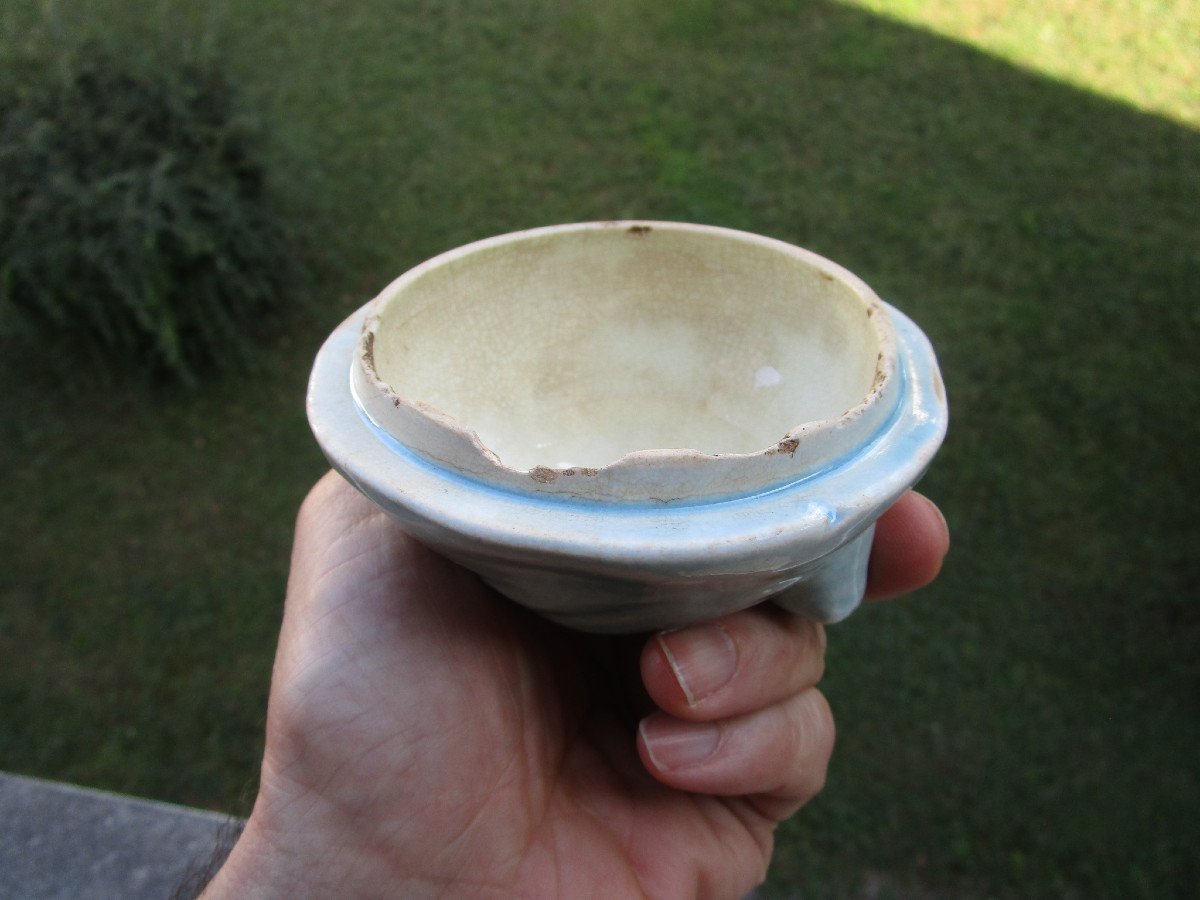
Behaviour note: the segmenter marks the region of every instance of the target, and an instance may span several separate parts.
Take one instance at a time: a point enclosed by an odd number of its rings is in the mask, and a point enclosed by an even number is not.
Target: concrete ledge
[[[226,857],[244,826],[243,820],[229,816],[77,786],[0,772],[0,900],[194,900]],[[753,892],[743,900],[755,899]]]
[[[195,896],[204,884],[206,871],[224,858],[240,830],[242,821],[228,816],[54,782],[0,773],[0,898],[127,898],[131,900]]]

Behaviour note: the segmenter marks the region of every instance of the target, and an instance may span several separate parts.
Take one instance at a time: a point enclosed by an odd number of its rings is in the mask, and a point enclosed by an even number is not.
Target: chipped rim
[[[784,561],[793,566],[817,560],[857,536],[922,476],[942,443],[949,422],[946,395],[933,349],[920,329],[902,313],[884,304],[896,328],[900,395],[896,410],[882,428],[848,457],[814,475],[752,495],[687,504],[653,499],[640,503],[600,503],[533,491],[501,488],[444,467],[415,452],[375,425],[356,403],[347,370],[358,351],[359,336],[369,308],[363,307],[333,331],[316,357],[307,394],[307,412],[314,435],[332,466],[415,536],[444,551],[521,560],[534,567],[563,567],[622,578],[677,577],[759,571]]]
[[[470,243],[434,257],[401,274],[368,305],[350,374],[355,403],[376,428],[435,463],[498,488],[606,502],[697,502],[748,495],[801,479],[835,465],[882,428],[895,411],[899,400],[896,336],[887,306],[864,281],[843,267],[805,248],[756,234],[714,226],[658,221],[609,221],[550,226],[509,233]],[[610,232],[618,229],[642,238],[656,230],[690,233],[756,245],[790,257],[845,286],[860,303],[876,337],[878,351],[873,382],[864,398],[836,418],[798,423],[773,444],[749,453],[707,453],[691,449],[646,449],[633,451],[602,467],[556,467],[540,465],[527,470],[507,466],[468,424],[429,404],[397,393],[376,371],[373,349],[376,331],[389,306],[412,284],[430,271],[485,250],[559,234],[587,231]]]

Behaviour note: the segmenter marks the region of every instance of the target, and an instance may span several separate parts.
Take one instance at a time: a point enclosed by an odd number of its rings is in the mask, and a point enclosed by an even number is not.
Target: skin
[[[814,687],[823,672],[825,641],[821,625],[763,606],[683,630],[637,638],[601,638],[573,633],[544,622],[495,594],[471,574],[422,547],[332,472],[313,489],[299,514],[284,619],[273,675],[259,794],[243,835],[205,897],[741,897],[766,876],[776,826],[822,789],[834,740],[834,721],[825,699]],[[945,521],[929,500],[910,492],[879,520],[873,549],[867,596],[881,599],[914,590],[935,578],[949,545]]]

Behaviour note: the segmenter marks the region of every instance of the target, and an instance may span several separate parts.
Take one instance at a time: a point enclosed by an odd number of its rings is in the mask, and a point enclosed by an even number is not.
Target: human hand
[[[421,546],[333,472],[315,486],[299,515],[282,630],[273,675],[259,795],[242,836],[205,897],[529,896],[740,897],[766,875],[776,825],[821,790],[834,737],[833,719],[815,684],[823,674],[823,627],[765,605],[709,623],[646,638],[602,638],[562,630],[498,596],[479,579]],[[918,588],[935,578],[949,543],[945,522],[930,501],[910,492],[878,521],[867,595],[887,597]]]

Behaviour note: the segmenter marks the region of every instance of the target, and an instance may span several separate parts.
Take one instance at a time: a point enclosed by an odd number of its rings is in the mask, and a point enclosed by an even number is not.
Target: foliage
[[[0,336],[33,339],[68,370],[133,367],[152,375],[165,373],[190,383],[207,364],[237,365],[251,360],[253,325],[278,303],[297,266],[265,196],[263,167],[255,158],[251,131],[237,116],[233,86],[216,65],[94,38],[55,57],[27,58],[6,66],[0,84]]]

